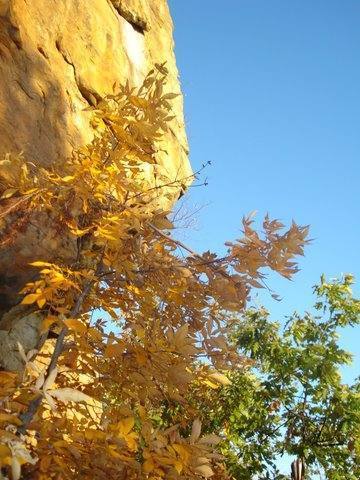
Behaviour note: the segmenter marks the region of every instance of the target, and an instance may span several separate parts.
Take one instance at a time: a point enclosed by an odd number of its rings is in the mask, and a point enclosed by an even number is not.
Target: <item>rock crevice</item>
[[[146,17],[147,7],[146,2],[134,1],[115,0],[111,0],[115,8],[119,14],[121,16],[129,23],[132,25],[135,30],[142,34],[149,30],[150,26]]]

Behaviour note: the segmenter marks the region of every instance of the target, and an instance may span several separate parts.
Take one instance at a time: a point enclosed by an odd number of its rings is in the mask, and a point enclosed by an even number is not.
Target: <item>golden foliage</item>
[[[226,373],[235,368],[246,368],[247,360],[238,356],[228,341],[228,330],[245,305],[252,287],[261,287],[265,268],[270,268],[289,278],[297,270],[293,257],[302,253],[308,229],[293,224],[287,232],[281,234],[282,224],[265,218],[262,237],[254,230],[250,217],[243,220],[244,238],[228,244],[229,254],[222,259],[208,252],[200,256],[163,231],[171,227],[159,202],[163,196],[171,196],[183,181],[160,177],[154,186],[152,171],[163,134],[172,118],[170,102],[174,95],[163,93],[167,70],[162,64],[148,74],[140,90],[124,86],[100,103],[93,112],[98,134],[92,143],[76,152],[64,165],[47,170],[18,161],[19,176],[6,173],[7,158],[2,165],[2,198],[17,197],[26,201],[29,211],[52,212],[62,235],[77,238],[78,254],[71,266],[40,261],[31,264],[39,271],[38,278],[23,288],[23,303],[43,312],[43,333],[51,329],[59,334],[55,346],[47,341],[40,352],[24,352],[25,373],[19,376],[0,371],[1,408],[0,413],[1,431],[0,460],[3,470],[15,480],[25,471],[27,479],[154,479],[228,478],[215,449],[220,437],[202,435],[197,413],[187,402],[188,389],[195,382],[204,389],[226,388],[229,383]],[[158,422],[157,413],[164,404],[188,409],[189,424]],[[186,248],[188,256],[179,255]]]

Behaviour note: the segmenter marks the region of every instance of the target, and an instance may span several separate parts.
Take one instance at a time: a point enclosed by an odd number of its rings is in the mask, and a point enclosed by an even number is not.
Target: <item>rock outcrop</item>
[[[58,159],[67,157],[75,147],[91,142],[93,130],[90,124],[91,113],[85,109],[113,91],[114,83],[123,83],[127,80],[132,84],[139,85],[148,71],[157,63],[167,62],[167,67],[170,72],[168,86],[170,92],[180,92],[178,76],[173,49],[172,24],[166,0],[0,0],[0,157],[10,152],[16,153],[23,152],[26,159],[37,164],[49,165]],[[164,166],[170,173],[181,171],[180,175],[185,176],[190,172],[182,108],[182,96],[174,100],[175,119],[166,146],[169,154]]]
[[[17,155],[21,152],[27,161],[47,167],[70,156],[74,149],[91,141],[94,135],[89,106],[93,106],[107,95],[113,93],[114,85],[129,82],[134,85],[140,85],[145,76],[155,63],[165,63],[169,72],[168,92],[181,93],[173,48],[172,23],[166,0],[0,0],[0,159],[9,153]],[[30,223],[16,203],[16,198],[0,201],[0,330],[5,329],[5,318],[9,310],[18,300],[17,293],[29,276],[28,263],[39,258],[57,259],[59,252],[72,258],[74,245],[51,228],[52,217],[48,218],[47,236],[43,235],[35,217]],[[172,179],[184,179],[184,185],[191,174],[184,126],[182,96],[174,100],[174,118],[165,139],[165,152],[159,152],[157,159],[158,167]],[[3,344],[3,335],[0,331],[0,349]],[[12,215],[5,215],[10,210]]]

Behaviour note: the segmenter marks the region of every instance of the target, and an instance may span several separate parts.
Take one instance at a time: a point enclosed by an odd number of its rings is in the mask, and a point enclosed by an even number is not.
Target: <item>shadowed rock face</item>
[[[42,313],[34,313],[28,312],[19,305],[3,316],[2,323],[2,330],[0,330],[0,369],[14,371],[19,371],[23,369],[24,365],[24,360],[19,352],[19,342],[25,353],[38,347],[39,339],[39,331],[43,318]]]
[[[38,165],[48,166],[65,160],[74,149],[92,140],[94,132],[90,122],[92,113],[86,109],[108,94],[113,93],[114,82],[123,83],[127,80],[137,86],[154,64],[166,62],[169,73],[168,92],[180,93],[180,87],[173,49],[172,24],[166,0],[0,0],[0,160],[8,153],[17,154],[22,151],[25,159]],[[74,257],[76,246],[72,240],[62,238],[51,225],[51,218],[32,218],[29,224],[25,211],[13,204],[17,199],[0,200],[0,331],[2,317],[18,300],[17,292],[34,275],[27,263],[37,259],[70,261]],[[182,97],[174,99],[174,118],[164,146],[167,154],[160,152],[158,158],[159,169],[173,179],[186,178],[191,174],[184,127]],[[3,214],[10,208],[11,214]]]
[[[56,224],[48,213],[31,212],[31,217],[26,209],[20,205],[5,216],[0,228],[0,330],[2,325],[1,316],[19,301],[19,292],[25,283],[34,279],[38,269],[31,268],[28,263],[41,259],[68,264],[76,258],[77,250],[76,240],[60,233]],[[17,197],[1,203],[0,212],[16,205]]]

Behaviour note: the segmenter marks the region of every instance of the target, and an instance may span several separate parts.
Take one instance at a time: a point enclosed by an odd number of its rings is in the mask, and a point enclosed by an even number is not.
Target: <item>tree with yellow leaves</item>
[[[98,134],[91,144],[77,151],[61,167],[39,168],[18,159],[18,170],[7,170],[6,158],[2,163],[0,183],[3,201],[12,200],[17,209],[21,208],[29,221],[46,219],[70,245],[67,257],[58,262],[42,257],[28,266],[35,273],[22,290],[20,307],[27,315],[37,319],[38,337],[34,349],[17,341],[16,354],[23,368],[18,372],[0,371],[1,421],[0,457],[2,478],[20,479],[174,479],[229,478],[216,446],[226,432],[221,425],[216,433],[204,434],[197,409],[189,402],[189,393],[195,387],[215,393],[230,382],[231,372],[248,368],[250,360],[240,354],[229,338],[229,332],[246,305],[252,289],[263,286],[264,269],[271,269],[289,279],[297,270],[294,257],[303,254],[308,229],[294,224],[285,232],[279,222],[264,218],[262,235],[253,229],[251,217],[243,219],[243,238],[227,244],[229,253],[221,258],[209,252],[198,254],[170,235],[171,226],[162,202],[168,198],[168,206],[181,185],[191,179],[170,179],[157,174],[156,182],[146,173],[154,167],[156,154],[171,117],[172,94],[163,93],[167,72],[162,64],[151,71],[139,90],[126,85],[99,103],[93,112]],[[170,412],[181,406],[186,422],[169,418],[166,425],[160,420],[164,404]]]

